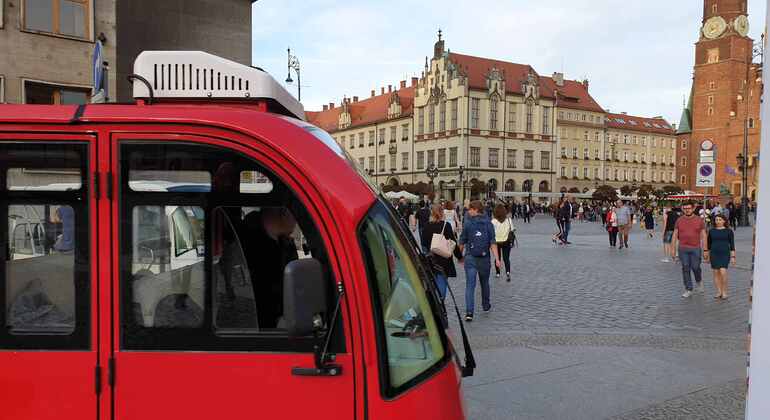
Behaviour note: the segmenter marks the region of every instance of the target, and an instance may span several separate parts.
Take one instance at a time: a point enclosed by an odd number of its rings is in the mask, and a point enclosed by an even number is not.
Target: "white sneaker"
[[[688,298],[692,296],[692,291],[687,290],[682,294],[682,298]]]
[[[660,262],[667,263],[671,262],[671,260],[667,258],[665,258],[660,260],[662,261]]]
[[[700,283],[696,285],[695,290],[699,293],[703,293],[705,290],[705,286],[704,288],[703,282],[700,282]]]

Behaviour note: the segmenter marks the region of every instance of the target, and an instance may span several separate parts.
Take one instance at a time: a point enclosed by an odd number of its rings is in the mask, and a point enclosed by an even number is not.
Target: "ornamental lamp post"
[[[742,193],[741,202],[741,211],[739,217],[739,225],[744,227],[749,226],[748,209],[748,204],[749,204],[747,188],[748,178],[748,160],[747,156],[740,152],[736,157],[739,170],[741,171],[742,188],[741,195]],[[748,147],[748,143],[744,140],[744,151],[747,151]]]
[[[465,169],[464,165],[459,165],[458,172],[461,191],[461,199],[464,206],[465,194],[465,187],[464,183],[463,176]]]
[[[287,67],[287,77],[285,81],[288,85],[293,82],[291,75],[291,69],[295,70],[297,77],[297,84],[298,96],[296,100],[301,101],[301,93],[300,70],[300,64],[297,56],[291,54],[290,48],[287,48],[288,62]]]
[[[430,180],[431,189],[431,193],[435,195],[433,180],[438,176],[438,172],[439,172],[435,165],[431,164],[426,170],[426,174]]]

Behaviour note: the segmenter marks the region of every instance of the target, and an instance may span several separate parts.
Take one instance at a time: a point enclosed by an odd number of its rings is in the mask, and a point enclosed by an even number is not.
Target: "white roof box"
[[[260,69],[244,65],[201,51],[146,51],[139,54],[134,63],[134,74],[146,79],[152,87],[152,96],[156,98],[187,99],[221,99],[234,100],[265,99],[269,101],[274,111],[304,120],[304,107],[268,73]],[[146,99],[152,97],[149,88],[141,79],[133,78],[133,98],[138,99]]]

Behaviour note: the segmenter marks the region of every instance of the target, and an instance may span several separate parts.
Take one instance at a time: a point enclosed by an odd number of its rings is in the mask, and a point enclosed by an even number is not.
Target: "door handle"
[[[342,366],[338,365],[330,364],[320,367],[305,368],[303,367],[293,367],[291,371],[292,375],[297,376],[340,376],[342,372]]]

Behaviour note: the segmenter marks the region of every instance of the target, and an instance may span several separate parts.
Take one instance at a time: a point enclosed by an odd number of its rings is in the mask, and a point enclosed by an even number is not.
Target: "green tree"
[[[640,199],[645,200],[649,199],[653,194],[654,196],[654,189],[652,185],[646,184],[642,184],[639,188],[637,192],[637,195]]]
[[[629,196],[633,194],[634,190],[633,189],[630,185],[623,185],[620,189],[621,194],[625,196]]]
[[[618,198],[617,193],[614,187],[607,185],[598,186],[592,195],[593,200],[604,202],[615,202]]]

